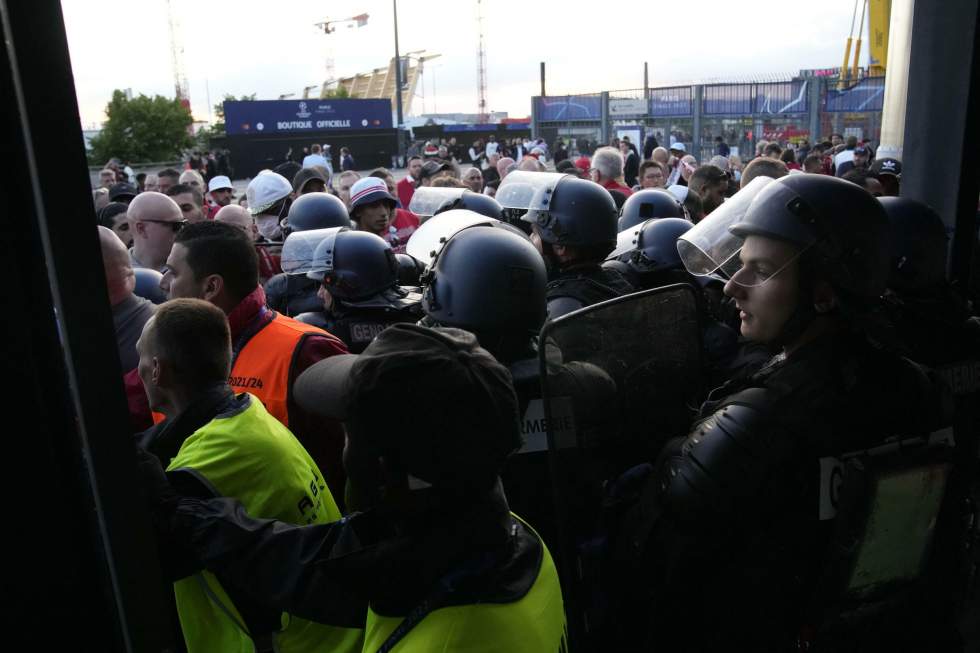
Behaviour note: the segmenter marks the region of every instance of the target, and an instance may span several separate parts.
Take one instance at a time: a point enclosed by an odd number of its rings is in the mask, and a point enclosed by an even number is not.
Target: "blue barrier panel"
[[[808,113],[808,81],[799,80],[788,82],[760,83],[755,85],[756,90],[755,101],[755,112],[763,114],[775,114]]]
[[[828,112],[873,112],[882,110],[885,84],[883,76],[865,79],[851,87],[840,91],[827,89],[824,96],[823,109]]]
[[[258,101],[224,101],[226,133],[230,135],[338,130],[343,131],[354,131],[374,129],[393,129],[390,99],[308,99],[304,100]]]
[[[754,84],[717,84],[715,85],[704,85],[702,92],[702,114],[707,115],[732,114],[753,114],[755,96],[754,95]]]
[[[552,96],[535,98],[537,119],[542,122],[555,121],[582,120],[601,120],[601,98],[597,96],[571,96]]]
[[[693,89],[689,86],[662,88],[650,89],[649,115],[655,117],[688,116],[693,115]]]

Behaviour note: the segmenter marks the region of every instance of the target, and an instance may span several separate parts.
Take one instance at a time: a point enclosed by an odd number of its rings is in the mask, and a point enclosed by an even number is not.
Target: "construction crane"
[[[367,24],[370,14],[364,13],[349,18],[333,20],[328,19],[314,24],[316,27],[322,30],[325,35],[333,34],[339,25],[346,25],[347,28],[362,27]],[[330,86],[334,84],[336,80],[335,67],[335,59],[333,53],[333,46],[328,41],[328,51],[325,59],[326,79],[322,86],[321,97],[325,97]]]
[[[843,87],[852,82],[857,82],[859,75],[859,64],[862,42],[861,38],[864,28],[865,16],[868,15],[869,51],[869,68],[868,72],[870,76],[884,76],[887,62],[887,53],[891,7],[891,0],[855,0],[850,31],[846,43],[843,63],[840,74],[840,86]],[[859,3],[861,7],[861,17],[854,41],[855,31],[855,24]],[[852,44],[854,48],[853,63],[851,59]]]
[[[483,124],[488,123],[489,117],[487,105],[486,53],[484,39],[482,5],[482,0],[477,0],[477,6],[478,48],[477,58],[478,100],[478,123]]]
[[[183,57],[184,53],[180,31],[180,25],[178,15],[175,9],[174,0],[167,0],[168,22],[172,60],[172,70],[174,78],[175,94],[176,99],[189,111],[191,110],[189,88],[185,71]]]

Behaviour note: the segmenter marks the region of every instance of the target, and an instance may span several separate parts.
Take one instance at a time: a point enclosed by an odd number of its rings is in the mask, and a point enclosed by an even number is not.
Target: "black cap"
[[[902,171],[902,162],[896,159],[887,157],[874,160],[869,171],[878,176],[885,175],[892,175],[900,179]]]
[[[138,191],[136,187],[126,182],[120,182],[109,187],[109,201],[116,201],[121,198],[128,197],[131,199],[135,198],[138,193]]]
[[[453,170],[452,165],[444,161],[438,160],[431,160],[424,163],[421,170],[420,175],[421,178],[430,178],[445,170]]]
[[[355,422],[361,427],[351,429],[350,437],[366,437],[382,456],[395,458],[407,473],[436,487],[487,488],[494,482],[506,457],[521,445],[517,399],[508,370],[479,345],[473,333],[451,328],[428,328],[410,324],[395,324],[383,330],[361,355],[335,355],[313,365],[299,376],[293,390],[298,405],[316,415]],[[398,396],[399,404],[413,407],[409,413],[388,409],[393,396]]]

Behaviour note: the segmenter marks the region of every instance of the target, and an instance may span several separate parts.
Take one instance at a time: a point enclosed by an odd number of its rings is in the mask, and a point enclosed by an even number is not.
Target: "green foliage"
[[[141,94],[131,100],[120,90],[115,90],[106,108],[107,119],[103,126],[102,132],[91,140],[91,159],[98,165],[115,156],[125,161],[136,162],[165,161],[178,158],[184,150],[192,146],[193,140],[188,131],[193,121],[191,114],[179,101],[157,95],[152,98]]]
[[[351,97],[347,89],[342,86],[337,86],[339,87],[329,89],[324,93],[321,94],[321,99],[343,99]]]

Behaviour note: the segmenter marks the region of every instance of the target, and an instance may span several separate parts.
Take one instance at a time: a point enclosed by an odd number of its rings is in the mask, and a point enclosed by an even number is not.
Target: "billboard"
[[[230,135],[291,133],[325,131],[355,131],[393,128],[390,99],[306,99],[300,100],[252,101],[224,101],[226,133]]]

